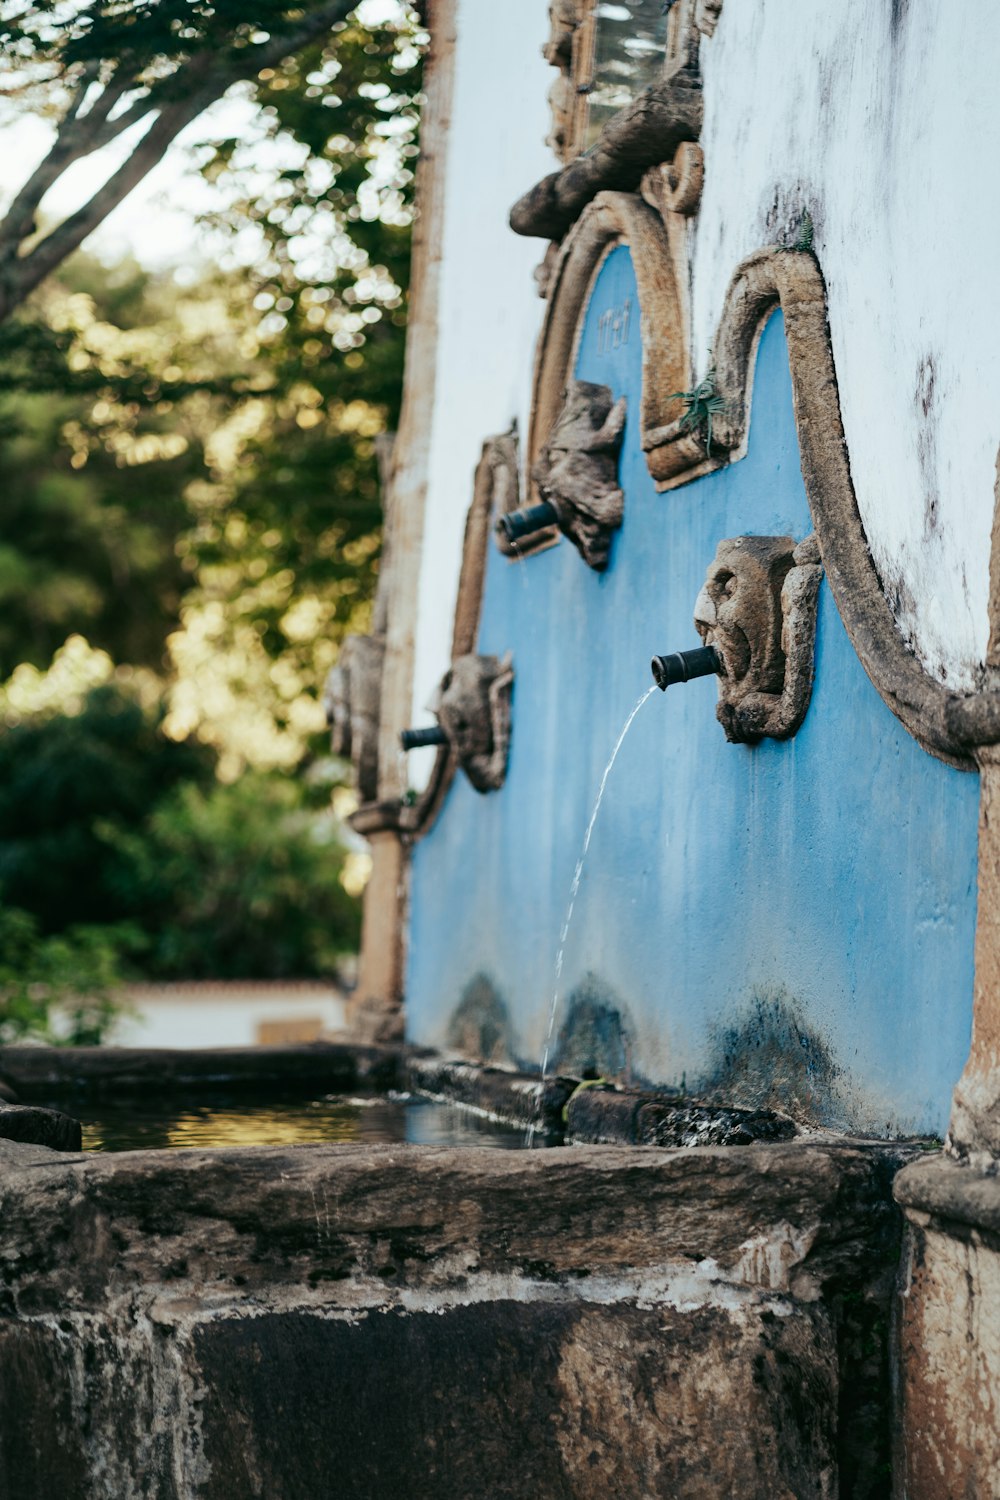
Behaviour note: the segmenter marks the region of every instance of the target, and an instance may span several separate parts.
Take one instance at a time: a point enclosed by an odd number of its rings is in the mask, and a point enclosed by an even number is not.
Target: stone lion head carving
[[[626,414],[625,397],[615,400],[608,386],[572,380],[566,388],[564,404],[532,473],[540,495],[554,507],[561,531],[574,543],[587,564],[599,572],[607,566],[612,533],[621,525],[623,514],[623,493],[617,482],[618,456],[622,440]]]
[[[705,644],[714,646],[724,664],[717,715],[730,741],[752,743],[763,737],[786,738],[798,729],[808,705],[812,683],[817,592],[823,571],[814,537],[798,544],[789,536],[744,536],[720,541],[695,606],[695,625]]]
[[[471,654],[457,657],[443,678],[429,709],[434,712],[471,784],[479,791],[493,790],[502,785],[506,771],[510,734],[510,710],[513,675],[511,654],[501,657]]]

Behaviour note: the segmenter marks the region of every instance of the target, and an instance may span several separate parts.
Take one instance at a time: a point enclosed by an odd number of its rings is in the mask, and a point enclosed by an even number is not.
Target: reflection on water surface
[[[84,1149],[97,1152],[193,1147],[277,1146],[319,1143],[415,1143],[454,1146],[486,1146],[514,1150],[526,1145],[525,1130],[497,1124],[453,1105],[404,1094],[357,1096],[331,1095],[309,1100],[299,1098],[253,1103],[246,1098],[216,1094],[203,1097],[198,1104],[174,1098],[129,1099],[113,1106],[105,1101],[58,1105],[82,1120]],[[535,1145],[544,1144],[536,1135]]]

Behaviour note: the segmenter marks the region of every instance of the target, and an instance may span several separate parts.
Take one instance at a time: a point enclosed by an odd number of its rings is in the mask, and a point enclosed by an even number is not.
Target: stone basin
[[[751,1500],[883,1494],[889,1453],[888,1324],[901,1229],[890,1181],[913,1151],[881,1143],[802,1139],[692,1150],[586,1145],[541,1153],[401,1146],[313,1146],[84,1155],[0,1142],[0,1494],[24,1500],[309,1500],[375,1497],[667,1497]]]

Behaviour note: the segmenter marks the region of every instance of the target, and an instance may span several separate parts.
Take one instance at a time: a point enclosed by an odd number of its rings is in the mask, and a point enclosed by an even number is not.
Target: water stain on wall
[[[783,1111],[802,1123],[835,1128],[847,1128],[849,1110],[844,1095],[845,1074],[827,1044],[807,1022],[793,998],[784,989],[768,993],[756,991],[740,1014],[710,1029],[709,1040],[711,1064],[696,1090],[699,1098],[745,1108],[769,1108]]]
[[[448,1048],[474,1060],[494,1064],[514,1061],[511,1039],[511,1024],[508,1008],[492,980],[485,973],[478,973],[466,985],[459,1003],[449,1019],[446,1036]]]
[[[625,1008],[609,986],[593,973],[585,976],[569,997],[566,1014],[557,1036],[554,1053],[554,1068],[556,1072],[582,1078],[605,1078],[628,1083],[636,1082],[632,1068],[633,1030]]]

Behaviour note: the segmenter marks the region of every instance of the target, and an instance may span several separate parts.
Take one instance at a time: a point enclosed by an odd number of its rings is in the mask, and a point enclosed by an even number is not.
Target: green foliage
[[[300,977],[327,973],[358,942],[359,904],[341,885],[345,854],[329,804],[329,786],[249,772],[232,786],[215,781],[213,759],[203,747],[173,743],[162,733],[162,707],[144,707],[120,685],[91,690],[79,715],[37,716],[0,736],[0,886],[4,899],[19,908],[31,942],[5,956],[15,972],[22,965],[32,984],[46,952],[52,963],[80,959],[80,974],[97,997],[109,993],[116,959],[131,954],[136,969],[149,978]]]
[[[227,754],[227,775],[241,763],[291,766],[323,724],[315,702],[343,635],[364,628],[377,574],[381,515],[375,440],[397,419],[401,390],[412,190],[423,37],[415,13],[401,6],[399,23],[369,29],[353,21],[261,75],[255,84],[262,106],[259,129],[248,142],[220,142],[203,170],[222,183],[229,207],[214,220],[214,234],[232,234],[237,252],[249,229],[259,235],[259,252],[249,270],[212,271],[190,287],[125,266],[112,273],[81,256],[70,261],[14,322],[0,328],[0,492],[0,678],[22,659],[43,666],[72,629],[119,661],[164,671],[176,678],[184,728]],[[259,160],[268,136],[284,168],[262,173]],[[254,705],[252,715],[234,708],[234,696]]]
[[[213,219],[214,228],[241,237],[251,223],[260,235],[261,252],[249,272],[261,367],[269,381],[270,420],[244,446],[224,525],[208,520],[192,543],[211,597],[224,597],[236,617],[248,604],[270,654],[288,649],[281,625],[289,607],[280,588],[270,599],[246,585],[254,575],[272,579],[294,576],[296,592],[322,600],[328,629],[335,638],[359,626],[358,610],[372,595],[377,568],[380,511],[375,438],[396,424],[401,394],[413,187],[412,161],[417,152],[422,33],[414,12],[403,7],[399,24],[372,28],[353,22],[259,78],[257,90],[266,135],[301,148],[297,160],[262,188],[259,170],[260,142],[221,142],[203,171],[228,185],[230,208]]]
[[[356,947],[359,934],[359,906],[339,882],[345,856],[329,813],[318,814],[303,805],[302,783],[250,772],[233,785],[217,784],[208,791],[191,784],[180,786],[157,806],[144,829],[114,840],[134,872],[151,938],[145,971],[160,978],[304,977],[331,973],[339,957]]]
[[[99,0],[76,7],[42,0],[0,20],[0,59],[10,68],[0,91],[61,120],[59,148],[78,161],[131,120],[189,105],[206,79],[202,107],[232,79],[263,107],[251,139],[217,143],[202,170],[220,183],[229,206],[214,219],[214,235],[232,233],[236,267],[248,230],[258,238],[251,270],[207,270],[195,284],[75,257],[0,327],[0,680],[20,662],[45,668],[71,631],[82,633],[123,668],[69,712],[10,710],[0,735],[0,901],[0,987],[11,1016],[42,1037],[57,996],[72,1000],[71,976],[96,1004],[63,1021],[77,1038],[99,1035],[106,1001],[131,963],[150,978],[323,975],[358,940],[358,904],[341,883],[346,857],[331,814],[299,773],[322,721],[317,692],[345,632],[364,627],[378,567],[380,518],[375,441],[398,418],[423,36],[416,10],[401,5],[399,22],[374,28],[341,20],[345,7],[242,0]],[[26,201],[0,225],[0,317],[17,301],[13,267],[27,269],[36,230]],[[245,767],[286,766],[284,781],[254,770],[227,785]],[[37,243],[61,245],[58,228]]]
[[[126,0],[70,6],[59,0],[33,0],[33,4],[6,8],[0,28],[0,55],[16,66],[32,62],[43,79],[74,69],[114,61],[132,77],[144,81],[154,97],[176,98],[181,87],[193,84],[181,71],[197,54],[212,56],[220,65],[228,60],[237,65],[243,61],[247,49],[264,43],[263,33],[293,32],[305,13],[320,8],[286,0],[210,0]]]
[[[77,925],[131,920],[139,914],[131,873],[118,854],[108,833],[141,826],[157,802],[181,781],[209,785],[214,771],[213,759],[202,747],[169,741],[162,733],[162,707],[146,708],[123,687],[111,685],[91,691],[81,714],[36,717],[10,727],[0,737],[0,889],[7,901],[32,913],[46,935]]]
[[[118,1000],[128,956],[142,944],[139,934],[131,926],[76,926],[57,936],[43,937],[34,918],[24,911],[0,904],[0,1045],[31,1039],[73,1045],[98,1044],[120,1008]]]
[[[726,410],[726,402],[718,392],[715,368],[709,370],[705,378],[691,391],[672,393],[671,399],[682,399],[686,405],[686,410],[680,422],[682,431],[696,431],[704,436],[707,456],[711,456],[712,431],[713,417]]]

